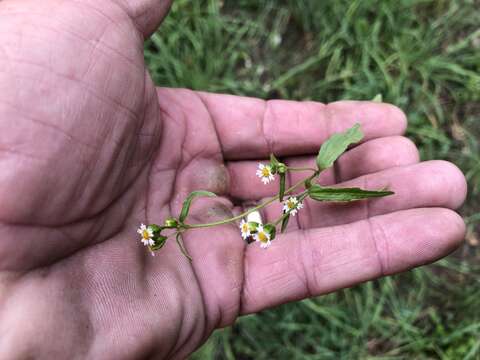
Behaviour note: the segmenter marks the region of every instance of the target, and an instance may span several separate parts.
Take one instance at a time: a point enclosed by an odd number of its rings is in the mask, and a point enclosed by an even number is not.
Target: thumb
[[[115,0],[128,14],[134,22],[137,28],[144,37],[148,37],[157,29],[161,22],[168,12],[173,0]]]

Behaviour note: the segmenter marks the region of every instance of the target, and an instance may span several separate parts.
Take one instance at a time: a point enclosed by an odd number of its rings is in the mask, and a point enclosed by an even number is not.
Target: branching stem
[[[210,223],[198,224],[183,224],[183,229],[204,228],[211,227],[225,224],[233,222],[241,219],[247,216],[251,213],[259,210],[269,205],[279,199],[279,195],[274,196],[261,204],[246,211],[241,214],[231,218]],[[286,190],[284,194],[288,194],[295,190],[306,183],[306,182],[310,182],[318,177],[319,173],[318,170],[311,169],[314,170],[314,174],[307,178],[298,182],[291,187]]]

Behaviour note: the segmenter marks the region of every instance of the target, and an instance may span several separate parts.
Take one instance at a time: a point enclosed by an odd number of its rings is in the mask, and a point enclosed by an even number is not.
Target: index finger
[[[346,130],[356,123],[360,123],[365,136],[364,140],[387,136],[401,135],[405,132],[407,124],[406,116],[400,109],[390,104],[365,101],[342,101],[326,104],[310,101],[301,102],[282,100],[264,100],[253,98],[198,92],[199,96],[210,114],[219,138],[225,159],[255,159],[268,157],[271,152],[279,156],[310,154],[318,151],[321,144],[334,133]]]

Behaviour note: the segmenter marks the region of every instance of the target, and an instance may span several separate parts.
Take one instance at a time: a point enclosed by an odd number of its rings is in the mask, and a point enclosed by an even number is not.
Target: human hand
[[[391,105],[365,102],[340,102],[328,105],[310,102],[269,101],[154,87],[143,64],[143,38],[153,31],[170,5],[165,1],[116,1],[4,0],[0,5],[0,240],[0,359],[53,358],[133,359],[155,357],[184,358],[204,341],[215,328],[231,324],[239,316],[290,301],[321,294],[427,263],[451,252],[463,238],[465,224],[453,210],[462,204],[466,190],[464,177],[454,165],[440,161],[419,163],[416,147],[402,135],[407,124],[403,113]],[[314,153],[329,135],[361,122],[366,141],[343,155],[334,171],[326,171],[319,180],[324,184],[357,185],[366,188],[390,187],[396,196],[344,205],[307,202],[285,234],[278,236],[268,250],[244,243],[235,224],[187,233],[184,240],[194,262],[186,260],[174,243],[168,243],[153,259],[140,244],[135,230],[140,222],[159,223],[169,215],[178,215],[183,198],[192,190],[204,189],[223,195],[217,199],[198,199],[192,209],[191,218],[202,222],[227,217],[245,205],[276,193],[276,184],[262,185],[254,174],[259,159],[267,158],[270,152],[283,156],[288,165],[301,166],[314,162]],[[276,216],[278,209],[269,209],[263,214],[266,220]]]

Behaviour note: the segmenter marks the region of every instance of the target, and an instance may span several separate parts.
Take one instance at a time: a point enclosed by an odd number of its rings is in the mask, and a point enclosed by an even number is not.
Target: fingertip
[[[413,141],[406,137],[402,136],[396,136],[394,139],[396,145],[398,149],[401,149],[403,157],[403,162],[396,166],[416,164],[416,163],[420,162],[420,154],[418,149],[416,145]]]
[[[450,246],[452,251],[462,244],[465,238],[466,232],[466,224],[464,219],[456,212],[452,210],[448,209],[441,209],[444,211],[444,215],[445,225],[449,224],[450,233],[449,240]]]
[[[454,250],[463,242],[466,231],[466,226],[463,218],[456,212],[450,209],[444,208],[433,208],[429,209],[418,209],[418,211],[422,212],[423,222],[425,225],[423,228],[424,233],[423,239],[433,241],[436,248],[438,246],[438,253],[435,258],[443,257]],[[422,222],[418,222],[419,225]]]
[[[396,128],[397,128],[398,134],[404,134],[406,131],[408,125],[408,121],[407,117],[403,111],[395,105],[387,103],[382,103],[386,110],[387,115],[390,119],[394,120]]]
[[[376,233],[375,239],[381,239],[376,241],[384,266],[384,274],[394,274],[415,267],[431,263],[451,253],[462,243],[465,233],[465,224],[462,218],[455,212],[449,209],[438,208],[420,208],[400,211],[395,213],[379,216],[371,219],[375,225]]]
[[[399,135],[372,139],[350,150],[341,156],[337,164],[337,176],[339,181],[345,181],[353,178],[387,169],[393,167],[406,166],[415,164],[420,161],[420,157],[419,152],[415,144],[407,138]]]
[[[431,244],[426,244],[426,247],[434,251],[431,255],[432,259],[427,261],[427,263],[431,262],[448,255],[458,248],[463,243],[466,232],[466,226],[463,218],[459,214],[452,210],[444,208],[434,208],[429,212],[425,214],[424,223],[431,225],[424,231],[434,231],[437,236],[424,236],[424,240],[430,240]]]
[[[365,135],[365,140],[387,136],[401,135],[405,133],[407,126],[407,118],[403,111],[396,106],[386,103],[379,103],[371,101],[367,101],[344,100],[327,104],[328,112],[332,118],[340,114],[345,118],[349,119],[352,124],[357,122],[362,124],[362,129]],[[341,123],[339,125],[333,124],[333,126],[346,125]],[[339,131],[344,129],[335,129],[334,132]]]
[[[454,164],[450,162],[442,160],[436,160],[429,162],[435,165],[433,168],[437,169],[436,173],[432,174],[432,176],[441,176],[445,177],[445,185],[446,183],[445,191],[449,196],[448,207],[452,209],[457,209],[462,206],[466,199],[468,189],[468,185],[465,177],[462,171]]]
[[[124,0],[118,3],[123,4],[122,8],[126,11],[131,18],[133,22],[144,38],[146,38],[153,34],[158,28],[170,9],[173,0],[146,0],[140,1]]]

